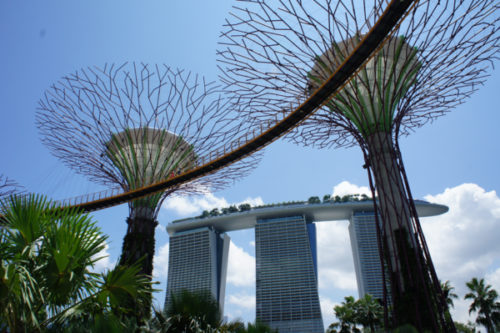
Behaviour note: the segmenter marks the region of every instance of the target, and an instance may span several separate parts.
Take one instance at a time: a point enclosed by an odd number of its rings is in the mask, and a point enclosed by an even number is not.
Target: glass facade
[[[383,299],[383,280],[378,246],[376,225],[374,212],[353,212],[350,220],[349,229],[357,282],[358,287],[359,297],[362,298],[367,293],[371,295],[375,298]],[[390,294],[387,298],[390,299]]]
[[[281,332],[309,332],[320,333],[324,332],[323,322],[320,308],[317,283],[316,232],[314,224],[307,224],[303,215],[283,218],[258,220],[255,230],[256,262],[256,318],[269,324],[272,328],[276,328]]]
[[[209,291],[219,303],[223,312],[224,306],[225,290],[228,258],[230,239],[228,235],[219,233],[211,228],[201,228],[177,233],[170,237],[169,250],[169,264],[167,284],[167,290],[165,302],[165,308],[169,305],[172,292],[177,293],[184,289],[191,291]]]

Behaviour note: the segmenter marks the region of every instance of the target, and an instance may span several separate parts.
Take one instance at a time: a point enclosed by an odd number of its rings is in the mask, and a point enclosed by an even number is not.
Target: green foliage
[[[180,316],[184,320],[181,326],[186,326],[189,318],[194,317],[204,318],[201,324],[202,329],[204,329],[208,326],[215,327],[219,325],[222,321],[222,315],[217,302],[208,291],[195,293],[184,290],[177,294],[172,294],[169,307],[164,310],[167,317]]]
[[[475,324],[471,322],[469,320],[467,324],[464,324],[460,322],[454,322],[455,327],[457,331],[457,333],[476,333],[476,324]]]
[[[416,254],[410,243],[410,237],[407,228],[401,228],[393,231],[395,236],[396,243],[399,247],[398,252],[407,251],[406,256],[400,256],[401,271],[401,278],[403,286],[409,286],[413,283],[413,289],[405,287],[402,293],[397,292],[394,296],[394,311],[398,319],[398,323],[402,325],[407,324],[415,324],[415,318],[420,317],[420,321],[418,329],[424,331],[428,330],[433,332],[435,323],[439,324],[437,316],[437,309],[438,303],[434,296],[436,291],[430,279],[430,274],[423,273],[423,279],[415,279],[419,274],[419,269],[423,272],[428,272],[428,268],[422,253]],[[430,302],[427,304],[424,285],[429,292],[429,296]],[[386,252],[386,260],[390,260],[388,252]],[[393,281],[397,281],[394,275]],[[395,288],[401,288],[397,284]],[[392,271],[391,274],[396,274]]]
[[[251,210],[251,205],[247,203],[245,203],[240,205],[239,204],[239,209],[241,212],[246,211],[247,211]]]
[[[336,196],[334,197],[328,194],[323,196],[323,201],[320,200],[319,197],[315,196],[310,197],[307,202],[310,204],[329,203],[327,202],[334,203],[365,201],[371,200],[373,199],[364,194],[360,195],[359,194],[347,195],[342,197]],[[227,214],[252,210],[252,206],[248,203],[244,203],[239,206],[239,208],[233,205],[229,207],[224,207],[220,209],[221,213],[219,211],[217,207],[211,211],[203,211],[201,215],[195,218],[201,219],[213,216],[218,216],[222,214]],[[253,207],[253,209],[278,206],[282,205],[299,204],[306,203],[303,201],[287,201],[287,202],[264,204],[260,206]],[[193,218],[187,218],[174,221],[174,223],[192,219]]]
[[[393,332],[396,333],[419,333],[417,329],[413,326],[409,324],[407,324],[399,327]]]
[[[334,312],[339,321],[330,325],[326,333],[349,333],[362,332],[356,325],[361,325],[365,327],[365,332],[368,327],[370,332],[374,333],[376,328],[383,326],[383,316],[384,314],[382,306],[369,294],[365,294],[365,296],[359,300],[355,301],[353,296],[345,297],[345,301],[341,303],[341,305],[334,307]]]
[[[89,217],[76,209],[62,209],[41,196],[32,195],[24,197],[9,197],[0,202],[0,209],[5,215],[4,225],[0,230],[0,311],[0,326],[7,325],[10,332],[30,332],[36,330],[43,330],[50,325],[61,327],[71,322],[85,322],[96,325],[113,324],[112,316],[118,324],[120,315],[129,311],[122,304],[126,296],[138,297],[151,293],[151,284],[147,278],[135,276],[140,268],[136,265],[127,268],[120,266],[101,274],[94,273],[89,270],[103,257],[98,257],[99,252],[105,248],[107,238]]]
[[[439,280],[440,285],[442,290],[447,304],[449,308],[454,308],[453,298],[454,299],[459,299],[458,295],[457,295],[452,292],[455,288],[451,286],[450,282],[448,279],[447,281],[443,283]]]
[[[274,330],[268,325],[259,321],[254,322],[256,323],[248,323],[247,327],[245,328],[241,328],[236,331],[239,333],[278,333],[278,329]]]
[[[335,315],[339,321],[331,324],[328,328],[326,332],[329,333],[355,333],[362,332],[356,327],[357,321],[355,300],[353,296],[349,296],[345,297],[345,301],[338,305],[334,307],[334,311]]]
[[[494,332],[494,326],[500,324],[500,303],[496,301],[498,297],[498,292],[489,285],[485,285],[484,279],[479,280],[475,277],[470,281],[465,283],[470,292],[465,295],[464,299],[472,300],[469,310],[469,314],[477,312],[478,314],[476,321],[477,324],[485,326],[488,333]]]
[[[321,203],[320,199],[318,198],[320,197],[314,196],[313,196],[309,198],[308,201],[309,204],[317,204]]]
[[[221,214],[218,209],[219,208],[215,208],[210,211],[210,216],[214,216],[213,217],[221,215]]]
[[[187,333],[211,333],[236,332],[243,327],[241,321],[229,322],[224,321],[217,301],[211,296],[210,292],[203,291],[197,292],[191,292],[184,290],[177,294],[172,294],[170,306],[162,311],[154,308],[154,316],[144,326],[140,328],[141,332],[168,333],[180,332]]]
[[[383,319],[384,311],[381,305],[369,294],[365,294],[363,298],[360,299],[356,302],[354,307],[356,312],[355,317],[357,323],[362,325],[365,327],[370,327],[370,331],[373,333],[375,332],[375,327],[383,325]]]

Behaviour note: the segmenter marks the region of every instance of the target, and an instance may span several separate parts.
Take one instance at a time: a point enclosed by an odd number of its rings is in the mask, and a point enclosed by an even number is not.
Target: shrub
[[[230,213],[239,212],[238,208],[236,206],[232,205],[229,207],[229,211]]]
[[[312,198],[311,196],[308,200],[309,204],[317,204],[321,203],[320,199],[318,198],[320,197],[314,196]]]
[[[243,211],[247,211],[251,210],[251,205],[247,203],[245,203],[240,205],[239,206],[239,210],[243,212]]]

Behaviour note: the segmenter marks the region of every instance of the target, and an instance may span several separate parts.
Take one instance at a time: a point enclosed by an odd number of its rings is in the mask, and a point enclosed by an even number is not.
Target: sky
[[[91,192],[100,188],[75,175],[56,159],[42,143],[35,122],[37,103],[47,89],[62,77],[89,66],[103,67],[107,63],[139,62],[165,65],[194,72],[214,82],[219,74],[216,58],[220,33],[232,7],[246,5],[230,0],[213,2],[200,0],[178,1],[27,1],[0,1],[0,172],[15,180],[27,190],[59,199]],[[475,319],[468,315],[469,302],[462,300],[466,292],[465,282],[474,277],[483,278],[500,291],[500,188],[498,147],[500,115],[496,98],[500,81],[500,72],[488,68],[489,79],[471,99],[432,124],[428,124],[400,142],[403,158],[414,197],[450,206],[450,211],[444,215],[421,220],[439,278],[444,281],[450,280],[460,298],[455,301],[454,319],[464,322]],[[243,202],[257,204],[299,200],[330,194],[362,193],[367,190],[368,183],[360,148],[325,150],[300,147],[280,139],[266,148],[263,160],[253,173],[225,190],[193,198],[180,197],[167,199],[159,213],[156,235],[155,277],[162,283],[157,287],[164,290],[154,295],[159,305],[164,302],[168,264],[168,235],[165,230],[166,225],[175,219],[197,215],[203,210]],[[318,222],[319,291],[325,327],[335,321],[332,307],[350,295],[358,297],[348,233],[348,221]],[[231,240],[225,305],[225,316],[251,321],[255,319],[255,254],[253,229],[229,233]],[[105,252],[109,257],[103,260],[97,270],[115,265],[126,229],[127,206],[123,205],[93,213],[94,218],[109,237],[109,245]]]

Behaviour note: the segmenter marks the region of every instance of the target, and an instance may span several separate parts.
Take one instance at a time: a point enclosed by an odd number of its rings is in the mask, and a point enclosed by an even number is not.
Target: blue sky
[[[153,64],[157,63],[192,71],[213,80],[217,80],[216,50],[224,22],[233,5],[245,6],[232,0],[212,2],[198,0],[184,1],[6,1],[0,2],[0,143],[0,172],[17,181],[28,190],[46,194],[56,199],[87,193],[99,188],[74,175],[57,161],[42,144],[34,122],[37,103],[46,89],[62,77],[87,66],[102,66],[106,63],[142,62]],[[497,99],[500,74],[489,68],[490,79],[470,100],[434,123],[425,126],[400,142],[413,197],[448,204],[451,208],[447,215],[422,220],[433,258],[441,280],[451,280],[461,298],[465,293],[464,282],[474,276],[486,278],[500,291],[500,200],[497,193],[500,188],[498,148],[500,116]],[[197,214],[204,208],[247,201],[268,203],[306,199],[313,195],[340,193],[368,186],[360,148],[325,150],[299,147],[280,140],[267,148],[262,163],[251,175],[226,190],[203,197],[168,200],[160,213],[159,220],[161,227],[178,218]],[[318,225],[320,286],[325,325],[335,320],[332,307],[348,295],[357,295],[346,221],[322,223]],[[232,232],[231,265],[226,294],[226,314],[249,321],[255,318],[254,257],[253,230]],[[108,264],[112,264],[119,254],[126,228],[127,206],[121,206],[94,213],[94,217],[110,238]],[[168,234],[158,227],[156,242],[157,248],[156,273],[161,283],[160,288],[165,289]],[[466,302],[456,302],[455,317],[463,321],[468,319]],[[165,295],[162,291],[155,296],[161,304]]]

